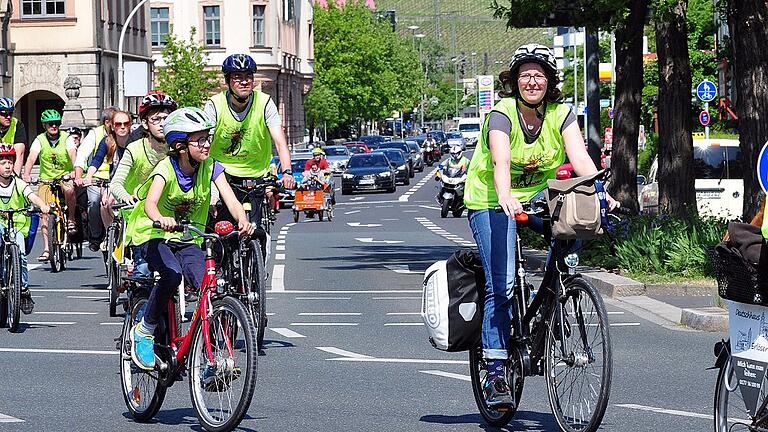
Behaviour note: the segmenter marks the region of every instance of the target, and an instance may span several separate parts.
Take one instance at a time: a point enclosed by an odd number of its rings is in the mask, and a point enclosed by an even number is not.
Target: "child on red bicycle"
[[[210,131],[216,124],[199,108],[182,108],[171,113],[165,120],[164,135],[170,150],[168,156],[159,162],[137,194],[140,199],[129,218],[127,230],[134,243],[139,246],[150,269],[159,272],[160,278],[150,295],[143,318],[131,331],[132,358],[139,367],[146,370],[154,370],[155,363],[153,334],[164,313],[169,300],[184,277],[191,286],[198,288],[202,285],[205,267],[205,256],[200,247],[201,239],[188,240],[181,238],[182,234],[174,232],[178,220],[186,219],[203,227],[207,221],[211,195],[211,182],[215,184],[223,201],[232,215],[237,218],[240,235],[248,235],[253,233],[254,228],[249,222],[242,206],[236,198],[223,173],[224,169],[218,162],[209,158],[210,148]],[[158,222],[163,229],[153,229],[153,222]]]
[[[48,213],[51,209],[39,196],[32,191],[28,184],[14,174],[14,167],[17,156],[13,145],[3,143],[0,147],[0,209],[7,210],[16,210],[28,207],[30,201],[44,213]],[[31,219],[27,214],[17,213],[13,215],[14,226],[17,231],[15,242],[18,246],[20,251],[22,292],[21,293],[21,309],[23,313],[28,314],[32,312],[34,305],[29,288],[29,277],[25,241],[25,237],[29,235]],[[0,234],[2,234],[6,228],[4,224],[0,223]],[[3,245],[2,236],[0,236],[0,249]]]

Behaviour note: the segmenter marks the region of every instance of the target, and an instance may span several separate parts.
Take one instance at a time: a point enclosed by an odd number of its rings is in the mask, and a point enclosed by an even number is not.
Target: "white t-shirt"
[[[74,166],[82,168],[86,172],[89,165],[89,161],[97,145],[95,128],[90,130],[88,134],[81,138],[80,146],[78,147]]]
[[[270,97],[265,109],[265,121],[268,128],[277,126],[278,127],[282,125],[278,110],[273,100]],[[245,110],[241,112],[236,112],[230,108],[230,113],[231,111],[236,120],[242,122],[249,112],[253,101],[253,95],[250,96]],[[212,119],[217,119],[217,112],[213,101],[209,99],[206,103],[204,110]]]
[[[10,199],[13,193],[13,190],[15,186],[16,179],[14,178],[9,184],[9,185],[5,187],[0,184],[0,198],[5,199],[5,200]],[[32,192],[32,191],[28,184],[23,189],[22,193],[25,198],[28,198]]]
[[[36,151],[39,152],[42,146],[37,136],[30,147],[30,152]],[[77,149],[77,147],[73,137],[69,136],[66,142],[66,146],[67,150]],[[50,146],[56,147],[58,144],[58,139],[55,145],[52,141]]]

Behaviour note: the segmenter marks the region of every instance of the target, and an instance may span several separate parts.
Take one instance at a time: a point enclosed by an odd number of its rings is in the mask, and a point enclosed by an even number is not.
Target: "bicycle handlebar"
[[[72,179],[72,177],[68,174],[58,179],[48,180],[39,179],[39,178],[33,181],[28,182],[28,184],[33,185],[37,185],[41,184],[50,186],[57,185],[65,181],[73,180]]]
[[[111,209],[116,210],[128,208],[132,208],[136,205],[135,204],[121,203],[116,203],[118,204],[113,204],[111,207]]]
[[[21,213],[23,212],[31,214],[36,214],[43,213],[38,208],[31,206],[19,209],[0,209],[0,213],[5,214],[10,214],[12,215],[16,213]]]
[[[239,234],[239,231],[235,229],[227,235],[221,235],[214,233],[207,233],[194,226],[192,222],[184,220],[186,221],[176,221],[177,225],[172,232],[178,232],[186,234],[181,238],[187,240],[192,238],[192,234],[205,239],[214,240],[226,239]],[[163,229],[158,221],[154,221],[152,226],[156,229]]]

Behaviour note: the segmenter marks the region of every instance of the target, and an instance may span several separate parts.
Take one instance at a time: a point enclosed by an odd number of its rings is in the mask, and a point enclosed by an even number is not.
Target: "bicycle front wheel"
[[[243,268],[243,279],[249,299],[248,304],[253,323],[256,327],[258,349],[262,348],[267,321],[266,310],[266,295],[265,268],[260,242],[252,239],[247,245],[245,258]]]
[[[566,282],[564,289],[564,296],[551,309],[548,319],[547,336],[545,346],[545,373],[550,404],[554,416],[561,430],[567,432],[592,432],[597,430],[605,413],[610,393],[612,370],[612,355],[606,310],[603,302],[595,287],[584,279],[577,277]]]
[[[190,352],[189,365],[190,376],[189,385],[192,401],[200,422],[207,431],[229,431],[237,427],[246,413],[254,393],[257,375],[257,366],[258,350],[256,343],[256,336],[250,316],[241,302],[231,297],[225,297],[213,302],[207,328],[210,342],[206,342],[205,325],[202,321],[195,331],[193,344]],[[208,349],[212,354],[212,362],[208,355]]]
[[[750,414],[746,409],[746,405],[739,388],[738,379],[732,366],[731,356],[720,366],[715,387],[714,404],[714,428],[715,432],[725,432],[753,430],[746,425],[752,425],[753,422]],[[768,424],[763,424],[757,430],[763,431],[768,430]]]
[[[48,215],[48,235],[49,257],[49,262],[52,272],[56,273],[62,271],[64,268],[64,259],[65,259],[62,246],[64,242],[64,230],[63,221],[55,214]]]
[[[109,296],[109,313],[112,318],[117,315],[118,288],[120,283],[118,265],[111,253],[118,247],[116,241],[120,233],[113,225],[108,228],[107,239],[106,264],[106,274],[108,282]]]
[[[14,244],[6,245],[9,249],[8,255],[9,261],[6,268],[9,273],[7,278],[8,282],[7,301],[7,309],[8,313],[7,317],[9,330],[12,332],[17,332],[20,321],[21,285],[21,280],[20,253],[18,245]]]

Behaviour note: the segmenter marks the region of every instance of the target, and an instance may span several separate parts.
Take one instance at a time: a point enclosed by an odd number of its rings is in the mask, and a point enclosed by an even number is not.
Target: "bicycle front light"
[[[565,264],[570,268],[575,268],[578,266],[579,262],[579,258],[578,254],[574,253],[570,253],[572,254],[567,255],[564,260]]]

